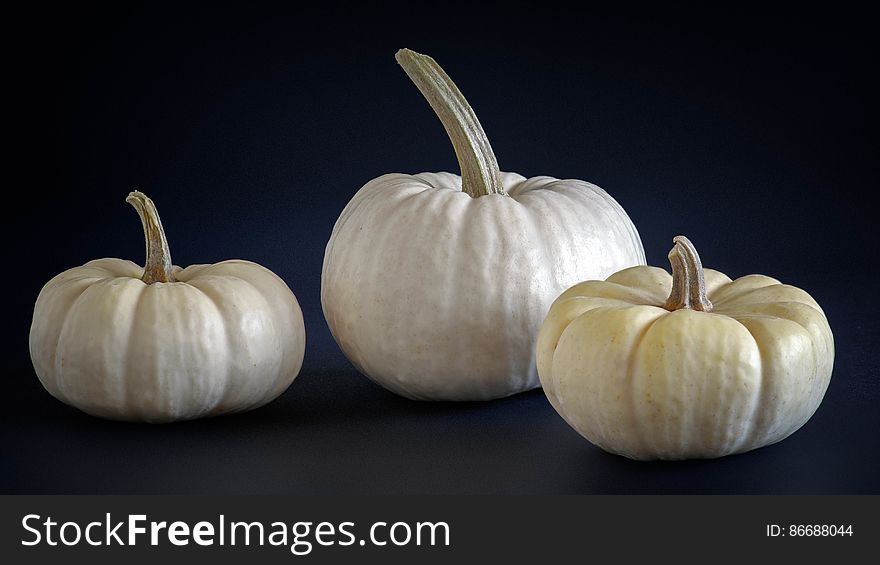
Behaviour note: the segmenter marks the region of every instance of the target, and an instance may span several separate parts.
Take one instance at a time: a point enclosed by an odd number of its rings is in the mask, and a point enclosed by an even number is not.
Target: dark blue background
[[[15,126],[12,172],[22,173],[6,185],[22,202],[6,206],[5,405],[0,415],[0,492],[48,493],[880,493],[876,277],[876,58],[877,46],[866,13],[753,10],[608,13],[565,10],[543,2],[533,8],[461,6],[374,5],[367,9],[327,3],[307,10],[245,4],[231,8],[126,3],[119,6],[79,6],[10,15],[16,39],[6,76],[15,77],[10,120]],[[649,263],[664,266],[673,234],[688,234],[708,265],[735,277],[758,271],[806,289],[824,306],[837,340],[835,372],[824,404],[804,428],[777,446],[715,461],[638,463],[606,454],[582,439],[557,416],[539,390],[491,403],[417,403],[393,396],[355,372],[335,346],[321,314],[319,291],[323,250],[338,213],[361,185],[381,173],[458,170],[441,125],[392,57],[401,46],[432,54],[458,83],[482,121],[504,170],[585,179],[604,187],[624,206],[641,232]],[[308,340],[304,370],[284,396],[260,410],[236,416],[161,426],[112,423],[84,415],[49,397],[33,374],[26,347],[33,303],[43,283],[60,271],[101,256],[144,259],[140,222],[123,198],[135,187],[150,195],[159,207],[177,265],[246,257],[270,268],[287,280],[304,309]]]

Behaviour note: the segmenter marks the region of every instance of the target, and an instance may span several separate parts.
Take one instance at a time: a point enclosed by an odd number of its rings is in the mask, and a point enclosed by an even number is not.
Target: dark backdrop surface
[[[520,8],[438,5],[425,12],[401,4],[356,8],[326,3],[306,11],[247,3],[234,8],[121,3],[116,6],[78,6],[10,16],[17,42],[9,68],[20,99],[8,108],[17,126],[11,169],[25,174],[6,190],[21,201],[7,208],[7,296],[4,347],[5,406],[0,416],[0,492],[21,493],[880,493],[876,281],[876,109],[876,35],[865,14],[847,12],[687,11],[622,15],[565,11],[546,3]],[[806,289],[823,305],[835,333],[837,356],[831,386],[818,412],[799,432],[778,445],[714,461],[638,463],[607,454],[582,439],[556,415],[540,390],[489,403],[417,403],[391,395],[356,372],[334,344],[322,315],[319,298],[321,259],[335,219],[358,187],[385,172],[457,171],[454,154],[437,119],[392,57],[403,46],[433,55],[459,84],[482,121],[504,170],[589,180],[608,190],[626,209],[641,233],[650,264],[665,266],[672,235],[684,232],[698,245],[705,264],[735,276],[761,272]],[[123,198],[135,187],[148,193],[159,207],[177,265],[247,257],[284,277],[303,306],[308,339],[304,369],[289,390],[273,403],[249,414],[160,426],[115,423],[92,418],[53,399],[42,389],[29,363],[27,337],[33,303],[43,283],[63,270],[100,257],[144,258],[140,222]]]

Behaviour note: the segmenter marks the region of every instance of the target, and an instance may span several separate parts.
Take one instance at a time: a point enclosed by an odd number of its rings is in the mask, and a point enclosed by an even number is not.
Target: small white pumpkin
[[[538,339],[538,373],[550,403],[573,428],[600,448],[637,460],[711,458],[747,451],[781,441],[800,428],[816,411],[830,382],[834,357],[833,335],[823,311],[807,292],[763,275],[747,275],[734,281],[716,270],[703,269],[697,252],[687,238],[678,235],[670,255],[672,275],[657,267],[637,266],[614,274],[603,281],[585,281],[565,291],[553,304]]]
[[[306,335],[300,307],[287,285],[270,270],[249,261],[231,260],[210,265],[172,266],[165,234],[153,202],[137,190],[126,198],[140,214],[146,238],[147,261],[145,269],[130,261],[110,258],[95,260],[57,275],[44,286],[36,302],[29,342],[35,372],[51,395],[92,415],[111,419],[162,422],[196,418],[252,409],[271,401],[286,389],[301,370]]]
[[[644,253],[636,228],[620,205],[601,188],[583,181],[538,177],[527,179],[517,174],[500,172],[496,158],[475,114],[457,88],[432,58],[403,49],[395,57],[437,113],[452,142],[463,176],[448,173],[386,174],[365,184],[346,206],[335,225],[324,256],[321,294],[323,311],[335,339],[348,358],[362,373],[394,392],[413,399],[448,400],[483,400],[502,397],[539,386],[535,365],[535,343],[540,326],[553,299],[569,285],[586,278],[603,277],[625,267],[644,263]]]

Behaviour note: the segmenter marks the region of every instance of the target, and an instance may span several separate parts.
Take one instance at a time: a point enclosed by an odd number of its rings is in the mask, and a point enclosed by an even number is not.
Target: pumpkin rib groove
[[[637,361],[637,353],[640,345],[644,340],[648,333],[658,321],[668,314],[662,314],[652,320],[639,331],[639,335],[632,341],[637,345],[634,349],[630,350],[627,359],[626,372],[627,378],[625,379],[626,385],[626,390],[622,392],[627,397],[632,420],[638,427],[642,427],[641,417],[636,407],[635,388],[635,384],[632,375],[634,375],[634,368]],[[636,440],[639,449],[644,449],[644,436],[640,434]],[[644,306],[633,306],[639,308]]]
[[[206,275],[202,274],[189,279],[186,283],[200,293],[213,308],[216,315],[222,325],[226,351],[232,350],[232,343],[231,330],[222,310],[214,296],[203,289],[200,285],[210,281],[211,277],[223,278],[223,275]],[[219,400],[211,410],[226,406],[228,402],[231,385],[231,376],[229,366],[224,364],[225,369],[223,389],[220,395]],[[235,280],[244,281],[241,277],[229,276]],[[221,408],[219,413],[225,412],[225,408]]]
[[[68,326],[76,316],[78,310],[84,301],[84,297],[89,293],[97,292],[100,287],[108,281],[113,280],[108,278],[95,283],[84,288],[82,292],[70,303],[58,334],[58,339],[57,346],[60,350],[62,339]],[[68,392],[65,387],[66,383],[64,383],[65,378],[64,361],[63,354],[57,350],[56,363],[56,381],[58,388],[66,399],[68,396]]]
[[[637,338],[632,341],[636,345],[629,353],[627,360],[627,373],[628,378],[624,381],[627,383],[627,390],[623,392],[629,400],[632,419],[637,428],[644,429],[646,425],[651,426],[642,421],[642,416],[636,405],[635,381],[631,376],[635,374],[633,368],[638,358],[638,353],[648,334],[660,320],[663,320],[668,314],[664,313],[650,321],[645,327],[640,330]],[[644,446],[644,433],[637,438],[637,442],[640,446]],[[641,304],[628,307],[643,308]]]
[[[121,358],[127,360],[132,349],[133,342],[137,337],[134,327],[138,312],[146,286],[140,285],[132,288],[132,293],[136,287],[137,294],[133,301],[132,310],[129,316],[130,321],[128,329],[128,337],[125,341],[126,345],[126,352]],[[134,404],[131,397],[131,389],[127,378],[122,378],[122,385],[123,390],[121,396],[124,411],[131,411]],[[121,305],[117,303],[115,308],[120,309]],[[128,371],[126,366],[125,376],[128,377]]]
[[[753,404],[749,420],[749,428],[741,436],[731,453],[739,453],[749,443],[753,442],[757,424],[757,414],[763,407],[766,395],[766,383],[767,377],[764,372],[765,368],[767,364],[765,358],[767,354],[766,349],[755,336],[750,328],[746,325],[736,316],[726,314],[746,330],[759,354],[760,367],[758,369],[757,373],[759,381],[758,383],[757,396],[753,400]]]

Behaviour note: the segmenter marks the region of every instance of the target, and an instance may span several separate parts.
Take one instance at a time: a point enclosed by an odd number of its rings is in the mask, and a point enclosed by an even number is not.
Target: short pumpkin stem
[[[141,279],[145,284],[177,282],[172,273],[172,263],[168,243],[155,205],[151,199],[139,191],[133,191],[126,197],[126,202],[130,203],[136,210],[142,221],[146,244],[146,262],[143,275]]]
[[[452,80],[432,58],[407,49],[400,49],[394,57],[425,97],[441,121],[452,143],[460,166],[462,179],[462,191],[473,197],[495,194],[505,194],[501,180],[500,168],[489,141],[472,108]]]
[[[711,301],[707,298],[703,269],[698,253],[692,243],[684,236],[677,236],[673,239],[674,245],[668,256],[672,267],[672,273],[673,283],[671,292],[664,306],[668,310],[690,309],[700,311],[711,312],[713,308]]]

